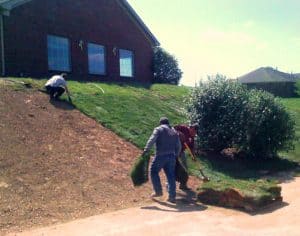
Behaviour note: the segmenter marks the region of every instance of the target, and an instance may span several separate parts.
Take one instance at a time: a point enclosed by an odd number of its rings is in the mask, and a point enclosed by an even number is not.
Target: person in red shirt
[[[195,152],[195,137],[197,134],[198,125],[193,125],[187,126],[189,125],[180,124],[182,125],[178,125],[174,126],[174,129],[178,132],[180,139],[182,148],[178,158],[180,162],[187,171],[187,161],[185,153],[186,148],[187,149],[186,145],[188,146],[194,156]],[[189,190],[188,186],[187,188],[188,176],[187,178],[183,178],[179,180],[180,183],[179,188],[183,190]]]

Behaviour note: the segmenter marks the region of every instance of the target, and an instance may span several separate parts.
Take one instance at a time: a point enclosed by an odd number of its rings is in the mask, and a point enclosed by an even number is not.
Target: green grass
[[[292,160],[300,163],[300,139],[299,139],[300,135],[300,98],[285,98],[287,99],[282,99],[281,101],[285,107],[287,107],[292,116],[296,123],[296,134],[299,140],[298,140],[296,141],[295,142],[295,150],[291,151],[287,153],[281,153],[282,156],[290,160]]]
[[[132,142],[142,150],[154,127],[157,127],[160,116],[167,116],[173,124],[188,122],[184,113],[184,97],[188,95],[190,89],[186,87],[182,87],[167,85],[151,85],[111,83],[85,83],[73,81],[68,82],[72,97],[73,102],[77,109],[96,120],[122,137]],[[291,170],[295,168],[295,162],[300,162],[300,141],[295,141],[296,149],[288,153],[282,153],[283,159],[277,159],[263,162],[254,160],[246,161],[230,161],[209,159],[199,156],[205,173],[210,177],[211,181],[202,185],[203,188],[212,188],[221,190],[225,188],[237,188],[247,195],[258,198],[270,195],[269,189],[278,184],[275,180],[263,178],[262,170],[274,173],[281,171]],[[292,99],[282,99],[283,104],[288,108],[296,121],[296,129],[298,136],[300,133],[300,98],[294,98]],[[42,88],[46,80],[21,79],[24,81],[32,83],[34,88]],[[199,175],[198,166],[191,161],[189,161],[190,172],[195,175]],[[20,89],[19,85],[16,85],[16,89]],[[105,92],[101,92],[101,87]]]
[[[93,118],[122,137],[132,142],[140,148],[143,148],[154,127],[158,125],[159,118],[163,116],[167,116],[173,124],[185,122],[185,116],[181,108],[183,104],[182,100],[189,90],[184,87],[180,87],[160,85],[156,85],[146,88],[135,85],[106,84],[102,83],[88,83],[84,84],[77,82],[70,82],[69,85],[72,95],[73,102],[76,107],[84,113]],[[99,86],[105,91],[104,95]]]
[[[201,189],[209,189],[211,188],[215,190],[222,191],[229,188],[239,189],[244,195],[252,197],[256,199],[268,197],[274,198],[273,193],[268,190],[271,189],[277,185],[276,177],[265,177],[266,173],[269,175],[273,175],[281,171],[294,170],[298,163],[285,159],[272,159],[263,161],[259,160],[229,160],[219,155],[209,155],[207,156],[199,156],[199,160],[201,161],[201,167],[203,171],[210,179],[210,181],[202,184]],[[200,164],[193,162],[190,157],[188,163],[191,174],[201,176],[199,170]]]

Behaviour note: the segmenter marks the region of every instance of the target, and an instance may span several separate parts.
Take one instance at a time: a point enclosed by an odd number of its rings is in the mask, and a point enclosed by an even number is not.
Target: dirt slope
[[[42,93],[31,90],[21,91],[15,91],[1,86],[0,91],[0,235],[8,230],[16,230],[72,220],[105,212],[139,205],[149,200],[149,195],[151,191],[149,184],[140,188],[134,188],[128,175],[131,166],[135,158],[141,151],[131,144],[123,140],[91,119],[85,116],[67,104],[62,102],[49,103],[48,97]]]

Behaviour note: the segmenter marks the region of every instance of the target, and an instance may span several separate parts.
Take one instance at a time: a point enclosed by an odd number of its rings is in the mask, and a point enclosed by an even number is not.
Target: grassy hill
[[[185,104],[184,100],[191,88],[167,85],[161,85],[143,86],[139,84],[134,84],[82,83],[74,81],[69,81],[69,87],[72,94],[73,102],[77,109],[96,120],[122,137],[130,141],[140,148],[143,148],[154,127],[158,125],[158,121],[161,116],[168,116],[172,124],[188,122],[184,110]],[[256,195],[254,197],[263,199],[271,194],[266,190],[274,186],[276,182],[263,180],[264,176],[261,171],[272,173],[290,169],[295,166],[293,162],[288,161],[288,159],[300,162],[300,143],[297,142],[295,151],[283,154],[286,159],[282,160],[269,161],[265,163],[254,163],[252,160],[247,163],[233,162],[214,160],[200,157],[205,172],[213,180],[203,186],[208,188],[223,189],[226,187],[239,188],[244,194]],[[297,122],[297,131],[299,134],[300,126],[300,99],[282,99],[284,103],[294,115]],[[41,88],[46,81],[42,80],[21,79],[31,83],[36,87]],[[191,173],[198,175],[200,174],[194,164],[190,161]]]

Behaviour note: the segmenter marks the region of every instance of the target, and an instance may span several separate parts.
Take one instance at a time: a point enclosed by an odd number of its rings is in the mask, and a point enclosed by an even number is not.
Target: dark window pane
[[[49,35],[47,37],[48,57],[48,66],[49,70],[65,71],[69,72],[70,70],[70,51],[69,40],[66,38]]]
[[[105,51],[104,46],[99,45],[90,43],[88,45],[88,55],[89,69],[89,73],[92,74],[105,74]]]

